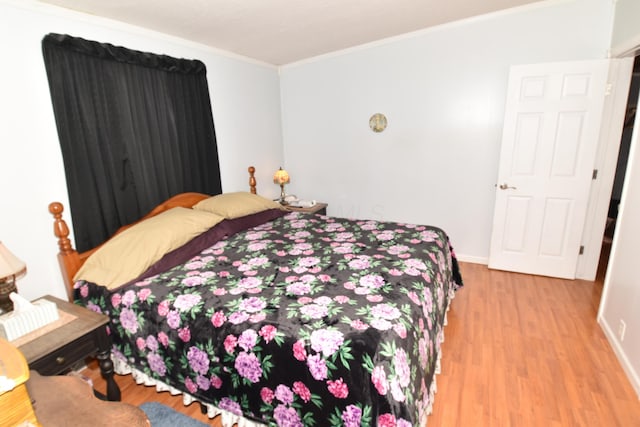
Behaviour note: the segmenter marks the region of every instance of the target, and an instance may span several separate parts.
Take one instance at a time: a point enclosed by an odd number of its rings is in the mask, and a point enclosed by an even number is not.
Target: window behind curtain
[[[216,194],[221,192],[218,154],[205,66],[201,61],[181,59],[146,53],[60,34],[48,34],[41,42],[65,170],[76,246],[79,251],[87,250],[103,242],[121,226],[139,219],[159,203],[176,194],[189,191]]]

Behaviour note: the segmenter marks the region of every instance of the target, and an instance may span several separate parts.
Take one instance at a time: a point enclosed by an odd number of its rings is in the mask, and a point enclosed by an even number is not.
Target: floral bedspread
[[[85,282],[77,282],[76,301],[111,317],[110,332],[113,340],[114,356],[125,359],[130,366],[216,407],[262,423],[281,426],[414,426],[424,421],[430,402],[446,309],[455,289],[462,285],[457,265],[446,234],[438,228],[387,222],[352,220],[292,213],[221,240],[185,263],[167,271],[113,291]]]

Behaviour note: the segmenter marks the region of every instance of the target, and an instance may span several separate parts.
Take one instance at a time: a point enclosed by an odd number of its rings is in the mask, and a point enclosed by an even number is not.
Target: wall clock
[[[387,125],[387,120],[384,114],[380,113],[375,113],[377,114],[372,115],[369,121],[369,125],[372,131],[379,133],[385,130],[385,129]]]

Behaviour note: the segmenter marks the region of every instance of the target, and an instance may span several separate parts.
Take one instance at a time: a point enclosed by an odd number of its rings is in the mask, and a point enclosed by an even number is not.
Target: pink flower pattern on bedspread
[[[91,283],[77,282],[76,301],[110,316],[114,354],[133,367],[217,407],[269,425],[292,426],[411,426],[423,420],[432,396],[430,392],[440,348],[445,312],[455,290],[462,285],[455,257],[445,232],[435,227],[387,222],[353,220],[293,213],[219,240],[188,261],[164,272],[111,291]]]

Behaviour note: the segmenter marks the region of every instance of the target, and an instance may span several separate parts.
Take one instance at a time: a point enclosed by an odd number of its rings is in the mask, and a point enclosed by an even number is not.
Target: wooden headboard
[[[63,217],[64,208],[61,202],[53,202],[49,204],[48,210],[54,216],[54,234],[58,240],[59,252],[57,256],[67,291],[67,296],[71,302],[73,298],[73,278],[77,272],[89,256],[98,249],[101,245],[83,252],[79,252],[75,250],[69,238],[69,229]],[[161,203],[139,220],[131,224],[126,225],[118,229],[114,234],[114,236],[139,222],[175,207],[191,207],[200,201],[211,196],[205,194],[192,192],[187,192],[176,195]],[[249,175],[249,186],[251,194],[256,194],[256,189],[255,168],[251,165],[248,169]]]

